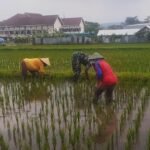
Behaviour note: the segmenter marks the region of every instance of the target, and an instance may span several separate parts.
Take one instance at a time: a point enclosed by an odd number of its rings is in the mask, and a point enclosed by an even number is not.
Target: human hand
[[[97,81],[97,83],[95,85],[96,88],[100,88],[101,84],[101,81]]]

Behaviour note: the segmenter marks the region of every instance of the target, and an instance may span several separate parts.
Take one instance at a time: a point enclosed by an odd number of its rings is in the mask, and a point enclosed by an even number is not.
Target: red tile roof
[[[57,18],[61,21],[58,15],[50,15],[44,16],[40,14],[32,13],[25,13],[23,14],[17,14],[14,16],[8,19],[1,22],[0,21],[0,26],[14,26],[29,25],[38,25],[36,24],[40,25],[41,24],[53,26]]]
[[[63,18],[62,21],[63,25],[66,26],[79,26],[82,20],[84,22],[82,18],[80,17],[77,18]]]

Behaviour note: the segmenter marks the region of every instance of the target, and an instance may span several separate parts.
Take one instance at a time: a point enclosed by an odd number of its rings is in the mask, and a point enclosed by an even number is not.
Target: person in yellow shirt
[[[27,72],[29,72],[33,75],[31,76],[35,76],[36,74],[41,75],[45,74],[45,72],[44,67],[49,66],[50,66],[50,63],[49,58],[24,58],[21,62],[21,70],[23,78],[25,79],[27,75]]]

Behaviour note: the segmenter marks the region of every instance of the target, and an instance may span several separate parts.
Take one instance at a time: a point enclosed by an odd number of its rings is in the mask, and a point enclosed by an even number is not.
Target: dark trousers
[[[21,64],[21,72],[24,79],[26,78],[27,73],[27,69],[26,65],[24,61],[22,61]]]
[[[112,101],[113,99],[113,91],[115,87],[115,85],[109,85],[111,86],[107,86],[103,87],[101,86],[98,88],[96,88],[95,93],[94,99],[94,103],[97,103],[99,98],[104,91],[105,93],[106,102],[108,102],[108,103]]]

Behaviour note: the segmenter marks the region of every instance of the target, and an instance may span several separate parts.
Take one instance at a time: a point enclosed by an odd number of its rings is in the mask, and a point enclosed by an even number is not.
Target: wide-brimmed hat
[[[50,63],[49,58],[40,58],[41,61],[47,65],[50,66]]]
[[[104,59],[104,57],[100,54],[97,52],[93,53],[93,54],[88,56],[88,59],[91,60]]]

